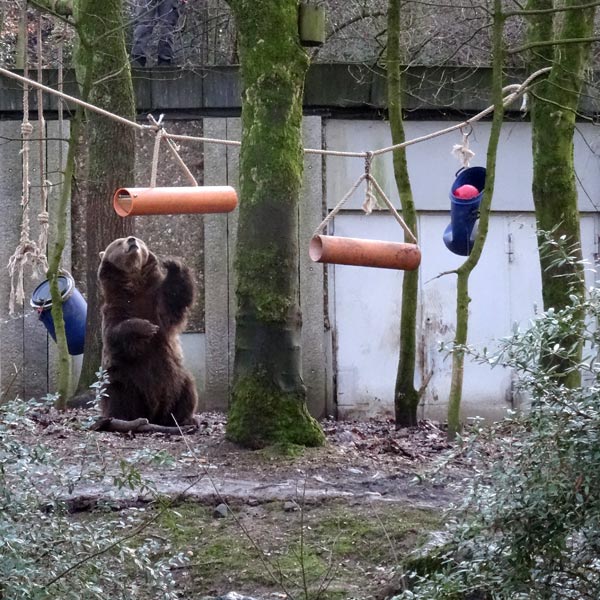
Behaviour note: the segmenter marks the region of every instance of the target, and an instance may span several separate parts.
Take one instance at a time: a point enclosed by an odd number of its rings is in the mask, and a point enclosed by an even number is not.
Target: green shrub
[[[476,358],[491,365],[508,367],[518,372],[520,389],[531,400],[528,414],[515,415],[491,428],[480,428],[463,441],[462,451],[479,466],[479,474],[469,482],[465,503],[448,528],[448,542],[433,552],[428,561],[412,563],[413,567],[405,576],[410,588],[395,599],[459,600],[492,599],[496,600],[555,599],[597,600],[600,596],[600,364],[598,358],[600,291],[593,287],[584,300],[572,294],[570,307],[560,311],[549,310],[533,321],[527,331],[515,331],[495,356],[470,352]],[[584,360],[570,368],[580,371],[584,384],[573,389],[565,385],[566,373],[553,367],[567,363],[553,357],[573,357],[573,332],[584,347]],[[563,248],[555,249],[557,260],[570,260]],[[415,567],[424,564],[434,565],[428,573]]]
[[[95,481],[113,485],[113,492],[124,486],[147,489],[132,464],[124,460],[118,476],[108,474],[101,469],[91,470],[76,470],[64,463],[48,448],[40,444],[28,446],[18,439],[22,431],[35,426],[31,416],[45,405],[52,406],[54,399],[50,398],[42,402],[14,402],[0,406],[0,597],[13,600],[37,599],[93,599],[176,598],[171,566],[180,565],[186,560],[182,555],[170,556],[170,550],[164,541],[144,535],[144,509],[139,509],[129,518],[111,519],[105,528],[101,520],[70,514],[65,500],[83,478],[88,485]]]

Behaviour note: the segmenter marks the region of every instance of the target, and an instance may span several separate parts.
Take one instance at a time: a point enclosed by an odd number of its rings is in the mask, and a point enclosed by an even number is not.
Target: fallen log
[[[200,425],[196,422],[193,424],[179,427],[175,426],[166,426],[150,423],[148,419],[144,418],[140,418],[129,421],[107,417],[101,417],[89,428],[93,431],[105,431],[123,433],[161,433],[171,435],[178,435],[190,433],[198,429]]]

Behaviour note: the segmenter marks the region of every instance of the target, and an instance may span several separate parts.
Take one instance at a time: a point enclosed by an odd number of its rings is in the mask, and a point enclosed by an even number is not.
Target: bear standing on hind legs
[[[103,416],[126,420],[144,417],[154,424],[170,426],[192,424],[197,404],[197,395],[194,382],[182,363],[182,353],[178,337],[185,325],[187,312],[193,301],[194,292],[193,281],[189,270],[179,259],[158,257],[150,252],[143,240],[133,237],[115,239],[101,255],[98,277],[102,294],[102,331],[103,349],[102,364],[108,375],[109,383],[101,405]]]

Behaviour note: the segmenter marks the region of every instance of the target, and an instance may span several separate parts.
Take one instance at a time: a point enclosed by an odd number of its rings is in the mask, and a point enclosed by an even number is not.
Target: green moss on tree
[[[301,375],[300,333],[302,320],[299,303],[298,242],[298,205],[303,172],[303,155],[301,131],[303,86],[309,60],[298,39],[296,0],[259,0],[251,3],[239,0],[230,0],[238,29],[243,87],[242,98],[242,143],[240,159],[240,202],[236,262],[236,292],[237,302],[234,383],[228,422],[228,437],[240,443],[254,448],[276,443],[311,445],[323,444],[324,439],[318,425],[307,412],[305,387]]]
[[[274,243],[264,248],[250,249],[236,259],[236,267],[238,275],[238,292],[252,301],[259,319],[266,322],[285,322],[287,314],[294,301],[294,297],[290,295],[287,274],[292,266],[281,261],[278,250]]]
[[[416,362],[416,332],[419,270],[405,272],[403,276],[401,317],[400,326],[400,349],[394,397],[396,427],[413,426],[417,424],[417,409],[421,395],[414,385]],[[402,95],[400,53],[400,25],[401,19],[400,0],[389,0],[388,13],[387,72],[389,117],[393,145],[406,141],[402,115]],[[417,215],[412,193],[405,148],[394,152],[393,159],[394,171],[400,198],[403,217],[411,231],[417,233]]]
[[[324,435],[319,425],[309,414],[302,393],[294,392],[285,393],[279,386],[272,383],[265,374],[257,373],[238,380],[235,385],[234,396],[236,400],[229,413],[227,429],[228,438],[247,447],[256,449],[276,444],[281,445],[299,445],[312,447],[323,445],[325,440]]]
[[[550,42],[556,39],[587,39],[593,34],[595,7],[581,8],[577,0],[566,0],[565,7],[570,8],[561,20],[555,19],[552,13],[541,13],[530,18],[529,42],[549,44],[536,49],[531,60],[533,67],[552,66],[547,80],[535,88],[532,102],[533,194],[538,231],[551,233],[557,241],[562,235],[572,244],[577,256],[581,260],[580,224],[574,162],[574,138],[576,113],[582,89],[585,69],[589,63],[590,43],[580,43],[552,46]],[[581,262],[556,263],[548,254],[540,253],[543,303],[545,309],[553,308],[559,310],[571,304],[571,294],[584,298],[585,286]],[[572,338],[565,341],[566,347],[573,348],[567,360],[556,360],[551,356],[546,366],[559,376],[569,373],[565,380],[568,385],[577,386],[581,380],[577,370],[570,369],[581,360],[582,348],[576,326]],[[530,0],[527,8],[540,10],[553,8],[552,0]],[[545,237],[540,233],[540,248]]]
[[[479,262],[488,233],[491,204],[494,191],[497,153],[504,112],[504,99],[502,90],[504,53],[503,35],[505,20],[502,10],[501,0],[494,0],[494,14],[492,43],[493,53],[492,94],[494,109],[486,160],[486,178],[485,187],[480,207],[480,216],[477,234],[472,251],[466,260],[457,270],[457,290],[456,329],[454,341],[455,350],[452,356],[452,371],[448,407],[448,438],[453,440],[461,428],[460,415],[464,369],[464,352],[460,349],[467,343],[470,296],[468,283],[470,275]]]
[[[101,363],[100,301],[96,279],[99,253],[115,238],[131,235],[135,231],[133,218],[123,219],[113,211],[111,199],[115,189],[132,184],[135,154],[135,132],[131,127],[89,111],[84,136],[89,148],[86,178],[87,182],[86,215],[86,257],[88,313],[84,356],[78,389],[81,393],[88,390]],[[75,66],[80,80],[89,78],[91,86],[83,98],[95,105],[131,120],[135,120],[135,107],[129,60],[126,48],[122,0],[80,0],[74,5],[79,41],[75,57]]]

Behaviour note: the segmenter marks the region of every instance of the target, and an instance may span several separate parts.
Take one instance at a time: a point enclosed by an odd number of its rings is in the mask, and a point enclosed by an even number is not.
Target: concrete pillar
[[[232,213],[205,215],[204,225],[205,261],[205,306],[206,374],[205,397],[200,399],[200,409],[205,410],[227,411],[229,402],[233,370],[235,331],[235,296],[233,263],[237,226],[237,210]],[[211,144],[204,144],[204,184],[209,185],[231,185],[239,191],[239,147]],[[204,119],[204,135],[211,138],[241,140],[241,126],[239,118],[224,118],[222,119]]]

